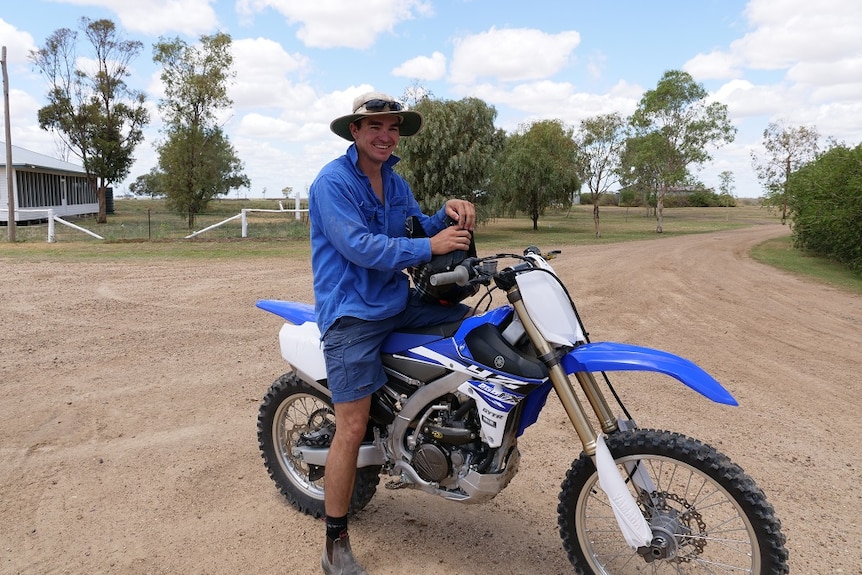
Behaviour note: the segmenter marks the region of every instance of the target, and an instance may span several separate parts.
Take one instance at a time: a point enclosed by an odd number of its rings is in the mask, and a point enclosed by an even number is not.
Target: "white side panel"
[[[559,345],[573,345],[586,340],[573,309],[565,292],[558,282],[548,273],[536,271],[518,275],[516,280],[521,292],[527,310],[543,337],[550,342]]]
[[[300,325],[285,323],[279,333],[279,339],[282,357],[295,368],[315,380],[326,379],[326,369],[319,329],[315,322],[307,322]]]

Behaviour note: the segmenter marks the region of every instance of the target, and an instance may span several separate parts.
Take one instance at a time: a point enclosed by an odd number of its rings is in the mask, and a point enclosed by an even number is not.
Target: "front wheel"
[[[269,474],[289,503],[303,513],[319,518],[325,516],[324,501],[324,468],[316,468],[307,464],[293,454],[298,441],[314,441],[315,446],[328,447],[335,430],[335,415],[330,398],[319,390],[312,387],[300,379],[293,373],[286,373],[276,380],[267,392],[259,409],[257,428],[260,451]],[[366,506],[375,494],[379,480],[380,466],[370,466],[357,469],[349,513],[353,514]]]
[[[628,546],[615,519],[606,494],[600,488],[596,469],[592,459],[583,454],[574,461],[563,482],[558,508],[560,533],[569,559],[578,573],[586,575],[624,575],[638,573],[684,573],[688,574],[743,573],[758,575],[780,575],[788,573],[785,539],[773,509],[753,480],[725,456],[697,440],[675,433],[652,430],[633,430],[612,434],[606,441],[609,450],[653,533],[652,546],[637,551]]]

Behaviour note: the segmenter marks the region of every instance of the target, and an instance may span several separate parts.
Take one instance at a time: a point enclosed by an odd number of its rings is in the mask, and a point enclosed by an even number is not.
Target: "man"
[[[392,169],[399,160],[393,153],[401,136],[410,136],[422,129],[423,119],[420,113],[406,110],[389,95],[371,92],[354,99],[352,113],[335,119],[329,126],[334,133],[352,142],[345,154],[325,166],[309,189],[312,259],[317,322],[322,334],[329,387],[332,393],[337,425],[326,464],[325,483],[326,540],[321,565],[327,575],[362,575],[367,573],[353,556],[347,532],[347,516],[354,483],[358,450],[365,434],[373,392],[386,382],[379,347],[394,329],[444,323],[466,317],[470,308],[463,304],[448,306],[426,302],[411,288],[403,269],[428,262],[433,256],[469,248],[475,220],[475,207],[468,201],[451,199],[434,216],[423,215],[406,181]],[[405,223],[410,216],[417,217],[428,238],[407,238]],[[446,226],[447,215],[457,224]]]

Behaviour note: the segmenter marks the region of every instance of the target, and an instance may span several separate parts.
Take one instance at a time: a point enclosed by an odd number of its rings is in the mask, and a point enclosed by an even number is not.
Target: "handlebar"
[[[454,284],[464,286],[474,283],[487,284],[493,279],[500,287],[513,285],[515,275],[532,268],[536,267],[537,263],[534,259],[543,260],[552,259],[561,252],[557,249],[543,254],[534,246],[530,246],[524,252],[524,257],[513,254],[502,254],[481,258],[467,258],[450,271],[436,273],[430,276],[429,281],[433,287]],[[521,259],[521,263],[498,271],[496,259],[507,258]]]
[[[457,265],[453,271],[436,273],[430,276],[429,280],[432,286],[439,286],[452,284],[456,284],[460,286],[465,286],[469,283],[470,277],[470,273],[469,269],[461,265]]]

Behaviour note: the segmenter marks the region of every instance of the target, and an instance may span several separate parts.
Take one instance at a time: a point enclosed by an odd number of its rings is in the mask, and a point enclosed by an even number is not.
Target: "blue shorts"
[[[391,332],[400,329],[415,328],[457,321],[465,317],[471,308],[464,304],[445,306],[424,301],[412,288],[406,308],[395,316],[382,320],[370,321],[348,316],[341,317],[324,333],[323,340],[328,384],[334,403],[354,401],[370,395],[381,387],[387,380],[380,356],[382,344]]]

